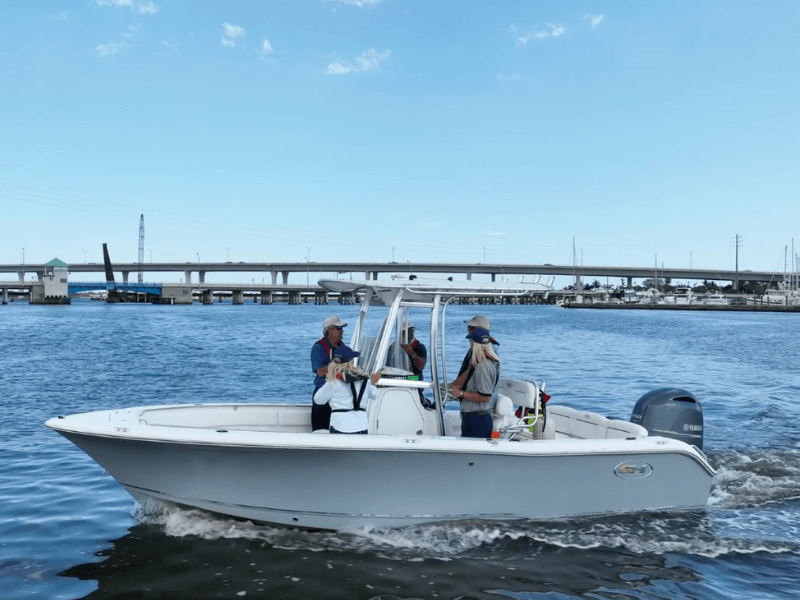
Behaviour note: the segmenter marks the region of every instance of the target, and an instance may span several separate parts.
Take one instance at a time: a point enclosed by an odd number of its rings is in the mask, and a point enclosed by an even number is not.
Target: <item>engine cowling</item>
[[[703,413],[699,402],[691,392],[678,388],[661,388],[648,392],[639,398],[633,410],[630,421],[646,428],[650,435],[676,439],[695,446],[702,450],[703,446]]]

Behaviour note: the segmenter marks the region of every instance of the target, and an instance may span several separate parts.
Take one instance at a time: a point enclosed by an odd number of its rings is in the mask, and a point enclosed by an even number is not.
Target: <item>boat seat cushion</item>
[[[497,387],[497,392],[511,399],[512,403],[516,406],[528,408],[536,408],[539,395],[538,386],[532,382],[515,379],[501,377],[498,382]]]
[[[647,437],[648,433],[647,429],[635,423],[620,420],[610,419],[609,418],[606,430],[606,439],[626,439],[631,437],[642,438]]]
[[[514,405],[510,398],[502,394],[498,394],[497,400],[492,414],[493,426],[493,431],[499,431],[503,428],[512,424],[516,424],[519,420],[514,413]]]
[[[576,416],[573,433],[575,437],[583,439],[604,439],[606,436],[606,427],[609,420],[604,417],[594,413],[579,412]]]

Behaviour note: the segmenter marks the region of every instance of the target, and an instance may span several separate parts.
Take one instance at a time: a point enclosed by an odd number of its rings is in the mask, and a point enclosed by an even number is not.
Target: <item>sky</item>
[[[740,269],[783,271],[794,244],[800,250],[800,5],[794,0],[686,2],[318,0],[231,1],[187,0],[11,0],[0,8],[0,265],[24,262],[102,262],[102,243],[107,242],[113,261],[137,261],[140,214],[145,220],[145,261],[365,261],[554,264],[735,268],[737,236]]]

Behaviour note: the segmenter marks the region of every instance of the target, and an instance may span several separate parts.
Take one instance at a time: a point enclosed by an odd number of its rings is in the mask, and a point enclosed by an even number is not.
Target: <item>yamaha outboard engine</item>
[[[650,435],[676,439],[695,446],[702,450],[703,446],[703,417],[702,410],[698,401],[691,393],[685,390],[676,388],[661,388],[646,393],[638,400],[633,410],[630,421],[646,428]]]

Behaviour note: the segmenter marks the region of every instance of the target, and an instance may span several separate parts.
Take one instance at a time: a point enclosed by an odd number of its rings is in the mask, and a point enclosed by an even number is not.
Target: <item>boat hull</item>
[[[671,440],[586,440],[527,442],[370,436],[336,436],[308,434],[260,434],[262,442],[254,446],[251,433],[242,444],[231,438],[221,443],[146,439],[58,430],[90,456],[140,502],[156,499],[261,522],[322,529],[352,529],[368,527],[397,527],[435,521],[471,519],[542,519],[654,509],[703,508],[708,500],[712,472],[688,445]]]

